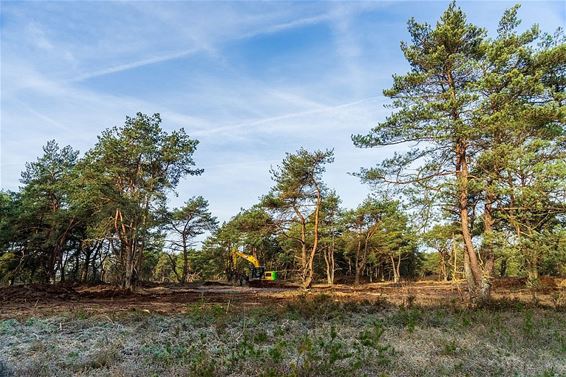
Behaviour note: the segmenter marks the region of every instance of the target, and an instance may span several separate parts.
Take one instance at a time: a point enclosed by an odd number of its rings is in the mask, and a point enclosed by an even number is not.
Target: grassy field
[[[309,294],[296,293],[277,300],[256,299],[244,302],[230,299],[214,300],[204,295],[187,303],[177,303],[175,312],[150,309],[140,304],[123,310],[101,310],[91,302],[87,305],[69,304],[63,309],[48,313],[3,314],[0,324],[0,376],[298,376],[552,376],[566,376],[566,313],[562,305],[552,306],[502,299],[486,307],[469,308],[452,300],[443,304],[421,305],[416,295],[396,304],[381,298],[370,300],[353,300],[337,293],[314,292]]]

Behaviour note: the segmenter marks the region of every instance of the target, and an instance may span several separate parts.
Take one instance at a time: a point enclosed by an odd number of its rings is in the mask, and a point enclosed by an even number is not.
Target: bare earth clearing
[[[145,286],[134,295],[106,286],[42,286],[10,287],[0,289],[0,376],[225,376],[277,376],[386,375],[421,376],[425,375],[478,376],[566,376],[566,314],[563,281],[547,280],[544,287],[534,295],[517,281],[505,280],[496,283],[493,304],[480,308],[469,308],[463,286],[434,282],[405,283],[398,285],[382,283],[368,284],[355,288],[343,284],[332,287],[317,286],[307,294],[295,288],[247,288],[216,284],[187,286]]]

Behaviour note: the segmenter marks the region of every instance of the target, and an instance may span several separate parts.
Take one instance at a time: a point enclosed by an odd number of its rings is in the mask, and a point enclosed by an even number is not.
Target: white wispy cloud
[[[273,24],[264,25],[249,31],[222,34],[220,38],[216,39],[204,38],[200,36],[192,34],[186,34],[191,42],[195,43],[198,47],[148,57],[131,62],[124,63],[94,71],[82,74],[69,81],[81,81],[110,74],[112,74],[148,65],[164,62],[189,56],[198,52],[215,52],[219,45],[228,41],[236,41],[264,35],[282,32],[288,30],[326,22],[336,22],[339,26],[338,32],[346,33],[348,18],[359,12],[375,8],[376,4],[368,3],[360,3],[358,4],[350,4],[332,8],[316,15],[296,18],[291,20]],[[352,36],[348,34],[350,38],[340,43],[341,48],[351,59],[352,55],[345,50],[352,51],[356,49]],[[170,22],[173,19],[169,13],[160,12],[152,7],[152,15],[160,14],[162,20]],[[241,28],[246,29],[245,25]]]
[[[305,116],[337,113],[341,110],[361,104],[374,101],[379,98],[379,96],[370,97],[355,101],[331,106],[318,106],[313,109],[285,114],[266,118],[251,120],[231,125],[197,131],[193,133],[196,136],[208,136],[218,134],[235,133],[233,132],[244,130],[248,133],[256,132],[261,126],[281,121],[305,117]],[[323,123],[317,124],[310,124],[318,128],[317,126],[324,127]]]
[[[70,82],[78,82],[98,77],[116,73],[125,71],[145,66],[164,62],[185,57],[200,51],[200,49],[189,49],[157,56],[155,56],[146,58],[132,62],[117,65],[86,73],[77,76],[68,81]]]
[[[69,82],[78,82],[94,78],[125,71],[145,66],[169,61],[186,57],[199,52],[208,51],[213,51],[209,44],[200,44],[206,46],[206,48],[201,47],[186,49],[170,53],[160,54],[162,55],[152,56],[138,60],[109,67],[81,74],[69,80]],[[267,34],[275,33],[294,28],[301,27],[330,20],[334,15],[329,13],[327,14],[299,19],[267,27],[267,28],[244,33],[239,35],[233,35],[226,39],[215,41],[216,44],[224,43],[228,40],[241,40]]]
[[[44,31],[35,23],[31,22],[27,27],[27,33],[29,33],[36,46],[42,49],[49,50],[53,49],[54,47],[50,40],[46,36]]]
[[[47,140],[55,138],[62,144],[70,144],[84,152],[96,142],[96,136],[105,128],[122,124],[127,114],[161,112],[165,129],[184,127],[190,135],[201,140],[194,159],[206,170],[203,176],[190,178],[182,183],[172,204],[194,195],[203,195],[209,199],[213,211],[225,220],[241,208],[252,204],[270,187],[269,167],[297,148],[335,148],[336,160],[326,174],[327,183],[343,196],[345,205],[354,205],[366,195],[366,188],[346,173],[375,164],[388,151],[355,149],[350,139],[350,134],[366,132],[388,113],[381,105],[387,101],[378,94],[389,82],[391,74],[407,69],[397,43],[406,37],[405,21],[414,14],[424,21],[436,20],[445,3],[355,2],[296,2],[292,3],[260,2],[207,3],[203,2],[63,2],[43,3],[3,2],[3,13],[10,16],[10,23],[1,24],[1,94],[0,187],[14,189],[26,161],[34,160]],[[523,11],[530,23],[535,19],[550,29],[565,21],[564,13],[556,12],[556,3],[525,4]],[[492,3],[462,3],[471,20],[487,26],[497,22],[501,10],[510,4]]]

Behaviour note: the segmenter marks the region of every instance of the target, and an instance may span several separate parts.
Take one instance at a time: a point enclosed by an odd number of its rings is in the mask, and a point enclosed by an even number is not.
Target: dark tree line
[[[163,222],[167,193],[174,189],[183,176],[201,174],[201,170],[193,168],[192,156],[199,142],[190,138],[182,129],[171,133],[164,132],[160,126],[161,120],[158,114],[151,116],[139,114],[132,118],[127,118],[124,126],[111,128],[103,132],[95,146],[79,159],[78,153],[69,146],[61,148],[52,140],[44,148],[44,155],[34,162],[27,164],[21,180],[22,186],[18,193],[2,193],[1,260],[0,270],[4,280],[36,281],[51,282],[71,280],[94,281],[115,281],[130,290],[142,276],[145,257],[162,244],[159,229]]]

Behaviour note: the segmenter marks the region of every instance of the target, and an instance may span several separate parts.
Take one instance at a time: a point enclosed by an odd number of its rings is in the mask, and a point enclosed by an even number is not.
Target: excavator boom
[[[249,262],[254,267],[251,267],[251,275],[247,278],[249,282],[254,281],[273,281],[277,280],[277,271],[265,271],[265,266],[262,266],[257,258],[252,255],[241,252],[236,249],[232,250],[233,265],[236,266],[238,257],[239,257]]]
[[[237,250],[234,250],[233,253],[234,264],[236,264],[237,258],[238,256],[246,260],[252,264],[256,268],[260,267],[260,262],[252,255],[246,254],[241,252]]]

